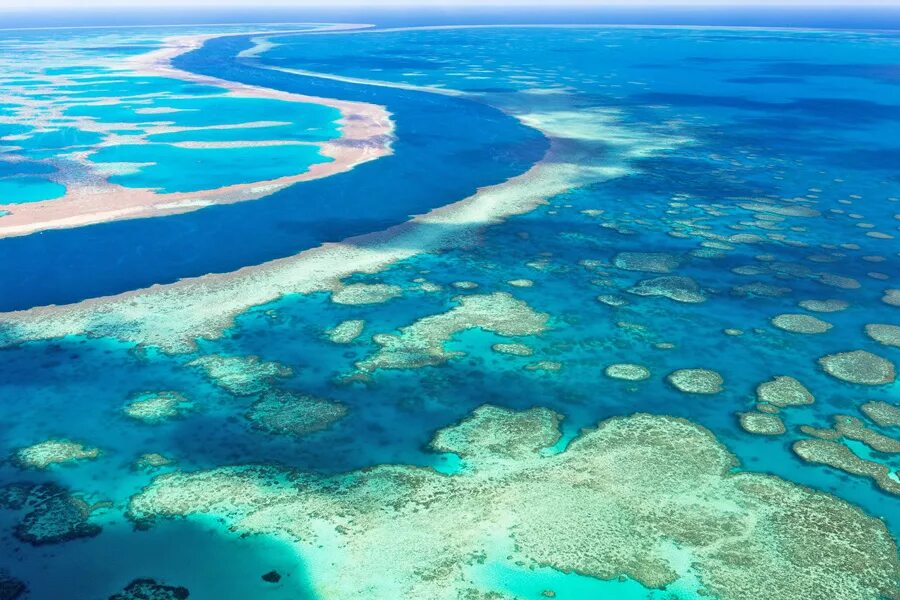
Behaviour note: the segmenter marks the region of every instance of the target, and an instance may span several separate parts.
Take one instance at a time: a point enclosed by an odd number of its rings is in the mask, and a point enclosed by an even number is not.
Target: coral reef
[[[17,450],[14,455],[14,461],[20,468],[43,470],[55,465],[99,458],[101,453],[99,449],[90,447],[75,441],[64,439],[51,439]]]
[[[644,380],[650,377],[651,373],[647,368],[641,365],[629,363],[620,363],[610,365],[605,369],[604,374],[608,377],[615,379],[634,381]]]
[[[485,406],[457,425],[436,433],[433,449],[460,454],[468,468],[454,476],[415,466],[383,465],[334,477],[297,473],[272,467],[223,467],[207,471],[162,475],[129,502],[130,515],[138,520],[206,513],[225,517],[237,532],[270,532],[293,539],[320,590],[327,590],[327,598],[398,597],[444,600],[485,596],[466,575],[469,566],[480,561],[505,538],[503,555],[526,566],[546,566],[604,580],[625,574],[652,588],[662,588],[690,574],[698,579],[702,594],[724,600],[854,598],[896,597],[897,549],[884,524],[843,501],[770,476],[736,471],[737,461],[707,430],[682,419],[641,414],[607,420],[573,440],[564,451],[547,455],[540,451],[559,440],[558,416],[545,408],[519,412]]]
[[[534,354],[534,350],[530,346],[519,343],[498,343],[492,345],[491,349],[498,353],[519,356],[530,356]]]
[[[813,312],[830,313],[842,311],[849,307],[850,303],[843,300],[835,299],[816,300],[804,300],[797,303],[800,307]]]
[[[888,324],[866,324],[865,329],[867,335],[876,341],[884,345],[897,347],[900,346],[900,326]]]
[[[342,287],[332,293],[331,301],[338,304],[353,305],[378,304],[386,302],[401,295],[403,290],[399,286],[379,283],[375,284],[353,283]]]
[[[900,407],[883,401],[871,401],[860,406],[864,414],[877,424],[884,427],[900,426]]]
[[[398,334],[377,334],[372,338],[381,348],[373,355],[355,364],[361,372],[370,372],[380,369],[409,369],[441,364],[460,353],[446,350],[443,345],[461,331],[478,328],[505,336],[526,336],[539,334],[547,328],[548,315],[534,311],[527,304],[505,292],[498,292],[486,295],[461,296],[454,299],[458,304],[446,312],[428,316],[400,329]]]
[[[776,376],[772,381],[764,382],[757,387],[756,393],[759,402],[781,407],[785,407],[812,404],[816,400],[806,387],[795,378],[788,376]]]
[[[187,365],[203,369],[212,382],[234,395],[240,396],[253,395],[268,389],[276,379],[290,377],[293,372],[291,368],[275,362],[265,362],[254,356],[239,356],[207,355],[190,361]]]
[[[636,285],[626,290],[630,293],[641,296],[658,296],[684,303],[700,303],[706,300],[699,286],[693,279],[682,276],[665,276],[641,281]]]
[[[784,423],[780,417],[774,414],[767,414],[759,412],[745,412],[739,414],[739,421],[742,428],[749,433],[761,435],[779,435],[785,433],[786,429]]]
[[[333,328],[326,331],[326,335],[332,343],[341,344],[347,344],[351,343],[362,334],[365,324],[365,320],[348,320],[340,323]]]
[[[621,252],[614,258],[613,263],[616,268],[632,271],[637,271],[653,273],[669,273],[676,269],[680,263],[678,257],[670,254],[658,252]]]
[[[817,334],[825,333],[833,327],[830,323],[809,315],[799,314],[780,314],[773,318],[771,322],[775,327],[792,333]]]
[[[347,408],[339,403],[306,395],[283,391],[270,391],[252,405],[246,416],[254,428],[273,434],[300,436],[324,429],[347,414]]]
[[[16,600],[26,593],[27,589],[26,585],[5,571],[0,568],[0,600]]]
[[[880,433],[870,428],[861,420],[855,417],[846,415],[835,415],[834,420],[834,426],[830,429],[805,428],[803,433],[828,440],[836,440],[843,438],[861,442],[875,451],[885,453],[900,453],[900,441],[889,436]]]
[[[132,581],[120,592],[110,596],[108,600],[185,600],[190,596],[189,589],[179,586],[168,586],[160,583],[153,579],[147,578],[140,578]]]
[[[125,406],[123,410],[126,415],[132,418],[148,424],[157,424],[176,417],[193,408],[193,404],[186,399],[182,394],[174,391],[161,391],[159,392],[146,392],[139,394]]]
[[[713,370],[701,368],[678,369],[667,376],[667,381],[677,389],[685,393],[702,394],[714,394],[722,391],[724,380],[720,374]]]
[[[88,521],[95,509],[83,499],[70,493],[67,489],[56,484],[38,484],[26,482],[5,485],[0,488],[0,508],[25,512],[15,529],[14,533],[19,540],[36,546],[63,542],[83,537],[91,537],[100,533],[101,527]]]
[[[536,371],[553,372],[560,371],[563,367],[563,363],[557,361],[541,360],[526,364],[523,368],[528,371]]]
[[[175,463],[175,461],[164,455],[159,453],[146,453],[137,458],[133,466],[135,470],[152,471],[162,467],[171,465]]]
[[[891,475],[889,468],[882,464],[860,458],[844,444],[830,440],[816,439],[806,439],[795,442],[792,447],[793,451],[806,462],[822,464],[851,474],[870,478],[884,491],[900,495],[900,484]]]
[[[825,372],[834,377],[847,382],[865,385],[881,385],[893,382],[895,378],[895,371],[893,363],[884,358],[863,350],[853,351],[833,354],[820,358],[818,362]]]

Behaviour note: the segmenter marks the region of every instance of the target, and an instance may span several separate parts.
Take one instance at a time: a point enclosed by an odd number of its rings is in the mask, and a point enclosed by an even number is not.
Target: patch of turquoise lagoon
[[[9,177],[0,179],[0,204],[19,204],[54,199],[64,196],[66,189],[64,185],[39,177],[24,176],[20,177]]]
[[[307,141],[316,141],[338,137],[337,122],[341,115],[337,109],[316,104],[266,99],[244,98],[220,95],[211,97],[183,99],[167,98],[157,98],[154,104],[143,104],[134,102],[111,105],[84,105],[71,107],[65,112],[71,116],[91,117],[103,122],[124,123],[145,123],[162,122],[177,127],[215,127],[257,122],[284,123],[290,124],[289,129],[278,134],[289,136],[283,139],[301,139]],[[222,132],[222,140],[243,139],[238,132]],[[197,139],[189,133],[175,135],[178,141]],[[145,110],[158,108],[171,109],[172,112],[156,113]],[[278,137],[269,137],[265,139],[282,139]]]
[[[33,175],[53,173],[56,169],[52,166],[46,163],[42,163],[23,161],[6,161],[0,160],[0,178],[2,178],[19,175]]]
[[[303,173],[312,165],[333,160],[321,155],[317,146],[295,145],[230,147],[226,148],[184,148],[163,144],[106,146],[89,157],[94,163],[148,163],[133,172],[110,176],[109,182],[133,188],[151,188],[165,193],[180,192],[192,192],[249,182],[262,181]]]
[[[75,127],[61,127],[61,128],[44,131],[34,131],[27,133],[28,137],[14,142],[16,146],[23,148],[34,156],[40,155],[49,158],[56,157],[56,150],[83,148],[95,145],[103,139],[103,135],[95,132],[85,131]]]

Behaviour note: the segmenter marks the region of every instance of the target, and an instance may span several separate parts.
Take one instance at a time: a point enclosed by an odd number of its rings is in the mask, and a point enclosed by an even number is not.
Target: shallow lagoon
[[[65,193],[65,186],[42,178],[29,176],[9,177],[0,179],[0,198],[4,199],[3,203],[19,203],[49,200],[60,197]]]
[[[91,155],[91,161],[100,164],[109,162],[146,164],[129,173],[112,175],[107,179],[112,183],[135,188],[150,188],[164,192],[190,192],[228,186],[249,181],[264,181],[292,175],[306,170],[313,164],[330,160],[320,155],[316,146],[282,146],[219,148],[182,148],[168,145],[145,144],[107,147]]]
[[[336,304],[327,293],[292,295],[241,314],[222,339],[200,342],[195,354],[174,355],[106,339],[75,338],[7,347],[0,387],[11,428],[2,442],[5,453],[50,437],[71,437],[104,450],[100,458],[27,475],[11,464],[0,467],[4,481],[28,478],[58,482],[96,501],[113,500],[91,519],[105,528],[98,537],[45,547],[51,558],[39,558],[26,546],[0,564],[25,579],[83,552],[129,557],[97,592],[110,595],[135,576],[151,576],[192,589],[192,597],[220,597],[216,588],[294,598],[293,583],[267,589],[258,578],[270,568],[305,578],[303,560],[293,563],[271,548],[222,580],[204,581],[189,555],[160,563],[154,545],[161,536],[179,536],[178,527],[218,527],[227,541],[203,540],[227,562],[254,552],[248,547],[230,557],[238,538],[201,516],[133,531],[123,516],[127,501],[158,473],[239,464],[276,464],[327,475],[382,465],[418,465],[453,474],[467,469],[466,459],[428,449],[435,432],[460,421],[484,402],[521,410],[543,405],[564,416],[558,450],[601,419],[640,412],[680,416],[709,428],[740,460],[739,470],[767,473],[844,498],[884,521],[895,538],[900,532],[897,497],[875,487],[869,479],[801,461],[791,450],[803,424],[827,428],[836,414],[861,415],[866,400],[900,400],[897,384],[866,386],[839,381],[822,371],[816,360],[829,354],[862,348],[898,364],[898,349],[867,337],[864,325],[897,322],[896,307],[881,300],[899,273],[896,241],[897,229],[897,187],[892,178],[892,136],[872,133],[894,131],[900,96],[878,66],[897,41],[888,34],[519,29],[515,30],[352,34],[340,45],[313,36],[286,38],[261,61],[343,75],[474,90],[480,101],[520,114],[614,109],[615,133],[639,140],[642,131],[685,138],[677,151],[627,157],[629,171],[616,178],[583,184],[531,212],[485,230],[474,246],[403,260],[383,272],[345,281],[396,285],[400,296],[369,304]],[[235,61],[226,76],[285,89],[385,102],[398,120],[397,154],[332,179],[301,185],[253,205],[223,207],[165,219],[108,225],[0,242],[30,267],[49,266],[45,285],[29,280],[2,300],[16,307],[170,280],[177,276],[252,264],[355,231],[371,231],[409,214],[445,200],[522,170],[541,152],[518,150],[518,144],[545,147],[492,109],[461,99],[290,76]],[[453,309],[456,296],[507,292],[549,317],[547,332],[509,338],[474,325],[452,335],[443,350],[460,354],[437,366],[376,371],[357,381],[358,364],[384,347],[372,338]],[[265,385],[338,401],[348,414],[324,430],[299,438],[267,434],[251,427],[246,417],[257,396],[234,394],[189,363],[199,356],[220,354],[276,361],[292,371],[265,380]],[[647,592],[631,579],[604,581],[505,563],[493,556],[470,574],[481,588],[529,598],[550,589],[561,598],[604,593],[645,598]],[[787,432],[770,438],[741,430],[737,414],[755,408],[757,386],[779,374],[797,377],[816,398],[813,404],[782,409]],[[124,417],[122,407],[135,395],[148,390],[177,390],[195,403],[193,411],[153,426]],[[722,393],[684,394],[665,381],[668,373],[685,368],[712,368],[725,379]],[[641,282],[672,275],[692,278],[702,303],[632,292]],[[181,66],[212,71],[248,43],[224,38],[182,59]],[[793,333],[772,326],[774,316],[795,313],[814,315],[834,326],[822,334]],[[621,147],[609,139],[580,141],[581,161],[592,165],[621,161]],[[652,376],[635,382],[607,378],[604,367],[618,363],[643,364]],[[468,130],[439,135],[434,116],[484,123],[474,143]],[[348,320],[364,320],[362,335],[347,344],[332,343],[326,331]],[[179,462],[147,472],[131,468],[147,452],[162,452]],[[70,280],[57,274],[53,250],[92,245],[69,261]],[[846,443],[859,456],[897,470],[897,456]],[[797,305],[808,300],[844,299],[847,309],[823,314]],[[69,570],[52,570],[40,584],[47,598],[67,584]],[[129,280],[120,274],[149,253],[159,265]],[[534,349],[530,357],[497,353],[491,346],[514,341]],[[652,252],[672,258],[648,260],[642,272],[620,254]],[[380,199],[396,201],[395,213],[359,218]],[[96,259],[135,240],[149,240],[131,253],[113,252],[117,265]],[[284,221],[290,201],[303,196],[308,214]],[[253,239],[252,249],[221,250],[222,239]],[[505,165],[484,162],[504,144],[514,149]],[[576,138],[593,124],[575,120],[567,131]],[[106,274],[83,275],[89,259],[102,264]],[[869,428],[895,438],[898,430],[868,422]],[[842,60],[822,65],[823,45]],[[691,588],[670,587],[673,595],[694,598]],[[341,211],[325,204],[335,197],[348,200]],[[534,93],[559,83],[568,88],[553,94]],[[584,45],[579,52],[564,52],[574,38]],[[175,260],[185,247],[197,251],[189,259]],[[345,219],[324,231],[323,218]],[[686,87],[685,70],[698,80]]]

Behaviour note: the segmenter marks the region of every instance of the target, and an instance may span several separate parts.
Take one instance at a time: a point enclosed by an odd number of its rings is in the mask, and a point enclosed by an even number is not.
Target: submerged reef
[[[0,570],[0,600],[16,600],[21,597],[27,590],[26,585],[21,581],[15,578],[7,572],[1,569]]]
[[[133,466],[135,470],[152,471],[162,467],[171,465],[175,463],[175,461],[165,455],[158,453],[146,453],[137,458]]]
[[[756,393],[759,402],[780,407],[785,407],[811,404],[815,401],[814,397],[804,385],[795,378],[788,376],[776,376],[772,381],[764,382],[757,387]]]
[[[322,598],[397,597],[443,600],[482,596],[492,591],[478,588],[466,574],[484,560],[510,560],[531,567],[543,566],[607,580],[626,575],[651,588],[663,588],[683,578],[695,577],[701,594],[725,600],[853,598],[897,598],[896,574],[900,568],[896,546],[883,523],[841,500],[768,475],[734,471],[738,461],[708,430],[682,419],[641,414],[610,419],[579,435],[562,453],[541,453],[559,439],[558,415],[544,408],[517,412],[485,405],[464,421],[437,433],[431,447],[460,455],[468,468],[453,476],[414,466],[384,465],[343,475],[322,476],[266,467],[222,467],[206,471],[163,475],[130,500],[130,517],[141,521],[203,513],[226,518],[235,531],[249,534],[267,532],[293,539]]]
[[[900,407],[883,401],[873,401],[862,405],[861,409],[867,417],[879,425],[885,427],[900,426]]]
[[[851,474],[870,478],[883,490],[890,493],[900,495],[900,482],[896,481],[891,475],[890,469],[885,465],[861,458],[845,445],[831,440],[817,439],[806,439],[795,442],[792,447],[793,451],[806,462],[822,464]]]
[[[523,368],[528,371],[535,371],[554,372],[562,370],[564,364],[558,361],[544,360],[527,363]]]
[[[713,370],[701,368],[678,369],[667,376],[667,381],[678,390],[686,393],[701,394],[713,394],[721,392],[723,388],[724,380],[720,374]]]
[[[783,421],[778,415],[758,412],[746,412],[739,414],[739,421],[742,428],[749,433],[761,435],[779,435],[785,433],[786,429]]]
[[[190,595],[188,588],[178,586],[168,586],[160,583],[153,579],[145,578],[133,580],[120,592],[110,596],[108,600],[186,600]]]
[[[772,324],[776,327],[785,331],[794,333],[813,334],[819,334],[827,332],[833,327],[830,323],[809,315],[799,314],[782,314],[772,318]]]
[[[900,289],[887,289],[884,293],[882,300],[885,304],[892,306],[900,307]]]
[[[409,369],[441,364],[463,353],[444,349],[444,344],[461,331],[478,328],[508,337],[537,335],[546,329],[549,315],[535,311],[524,302],[505,292],[498,292],[486,295],[459,296],[453,299],[458,304],[445,313],[427,316],[399,330],[399,334],[378,334],[372,338],[381,348],[373,355],[355,364],[361,372],[372,372],[378,369]]]
[[[494,352],[518,356],[530,356],[534,354],[534,350],[528,345],[519,343],[498,343],[492,345],[491,348]]]
[[[632,381],[638,381],[648,379],[651,374],[650,370],[641,365],[629,363],[610,364],[604,372],[606,376],[611,378]]]
[[[386,302],[401,295],[403,291],[401,287],[395,285],[354,283],[341,287],[331,295],[332,302],[339,304],[354,305],[377,304]]]
[[[641,281],[636,285],[626,290],[630,293],[641,296],[654,296],[663,297],[683,303],[700,303],[706,300],[698,284],[692,278],[681,276],[665,276]]]
[[[259,400],[253,404],[246,417],[255,429],[275,434],[300,436],[324,429],[347,414],[346,406],[336,402],[307,395],[283,391],[272,391],[267,393]]]
[[[844,415],[835,415],[833,428],[825,429],[803,428],[804,433],[827,440],[836,440],[843,438],[861,442],[876,452],[889,453],[900,453],[900,441],[889,436],[880,433],[868,427],[862,420],[852,416]]]
[[[603,304],[616,308],[627,305],[628,301],[625,299],[618,296],[606,294],[603,294],[596,297],[597,301]]]
[[[14,461],[20,468],[44,470],[54,465],[94,459],[100,456],[101,452],[96,448],[89,447],[79,442],[65,439],[52,439],[27,447],[17,450],[14,456]]]
[[[891,346],[900,347],[900,326],[888,324],[866,324],[865,329],[867,335],[876,341],[884,345]]]
[[[70,493],[67,489],[56,484],[39,484],[27,482],[6,484],[0,488],[0,509],[26,512],[15,527],[15,538],[32,545],[40,545],[58,543],[83,537],[90,537],[99,534],[101,527],[88,521],[96,507],[90,505],[83,499]]]
[[[864,385],[881,385],[893,382],[895,378],[895,369],[893,363],[882,357],[863,350],[856,350],[828,355],[819,359],[819,363],[826,373],[844,381]]]
[[[845,301],[836,299],[827,299],[825,300],[804,300],[797,303],[800,307],[813,312],[830,313],[842,311],[849,307],[849,303]]]
[[[534,281],[530,279],[521,278],[519,279],[508,280],[507,282],[510,286],[522,288],[529,288],[534,286]]]
[[[332,343],[343,344],[347,344],[351,343],[362,334],[365,324],[365,320],[348,320],[340,323],[333,328],[326,331],[326,335]]]
[[[202,368],[214,383],[236,396],[242,396],[253,395],[268,389],[276,379],[290,377],[293,373],[291,368],[275,362],[265,362],[254,356],[239,356],[207,355],[191,361],[186,365]]]
[[[125,406],[123,410],[126,415],[132,418],[148,424],[156,424],[176,417],[193,408],[193,404],[186,399],[182,394],[174,391],[161,391],[159,392],[146,392],[139,394]]]
[[[657,252],[621,252],[614,258],[613,263],[616,268],[633,271],[638,271],[654,273],[669,273],[676,269],[680,263],[678,257],[670,254]]]

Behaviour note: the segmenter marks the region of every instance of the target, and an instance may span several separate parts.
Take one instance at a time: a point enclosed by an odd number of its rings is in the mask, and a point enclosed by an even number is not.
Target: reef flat
[[[457,453],[466,465],[465,473],[445,475],[421,468],[385,465],[366,472],[323,478],[262,467],[236,467],[162,476],[130,501],[129,514],[138,520],[206,513],[226,518],[235,530],[247,533],[274,533],[291,538],[310,565],[330,563],[333,569],[313,569],[313,587],[323,598],[349,598],[361,595],[450,598],[490,591],[457,587],[477,562],[502,559],[495,550],[510,547],[508,559],[606,579],[627,575],[650,588],[660,588],[694,575],[700,592],[722,599],[777,598],[875,598],[894,595],[898,564],[896,547],[882,524],[845,503],[769,476],[732,472],[736,459],[707,431],[682,420],[645,415],[612,419],[581,435],[561,453],[542,457],[539,452],[559,439],[558,415],[540,408],[518,413],[485,405],[456,426],[438,432],[431,444],[436,451]]]

